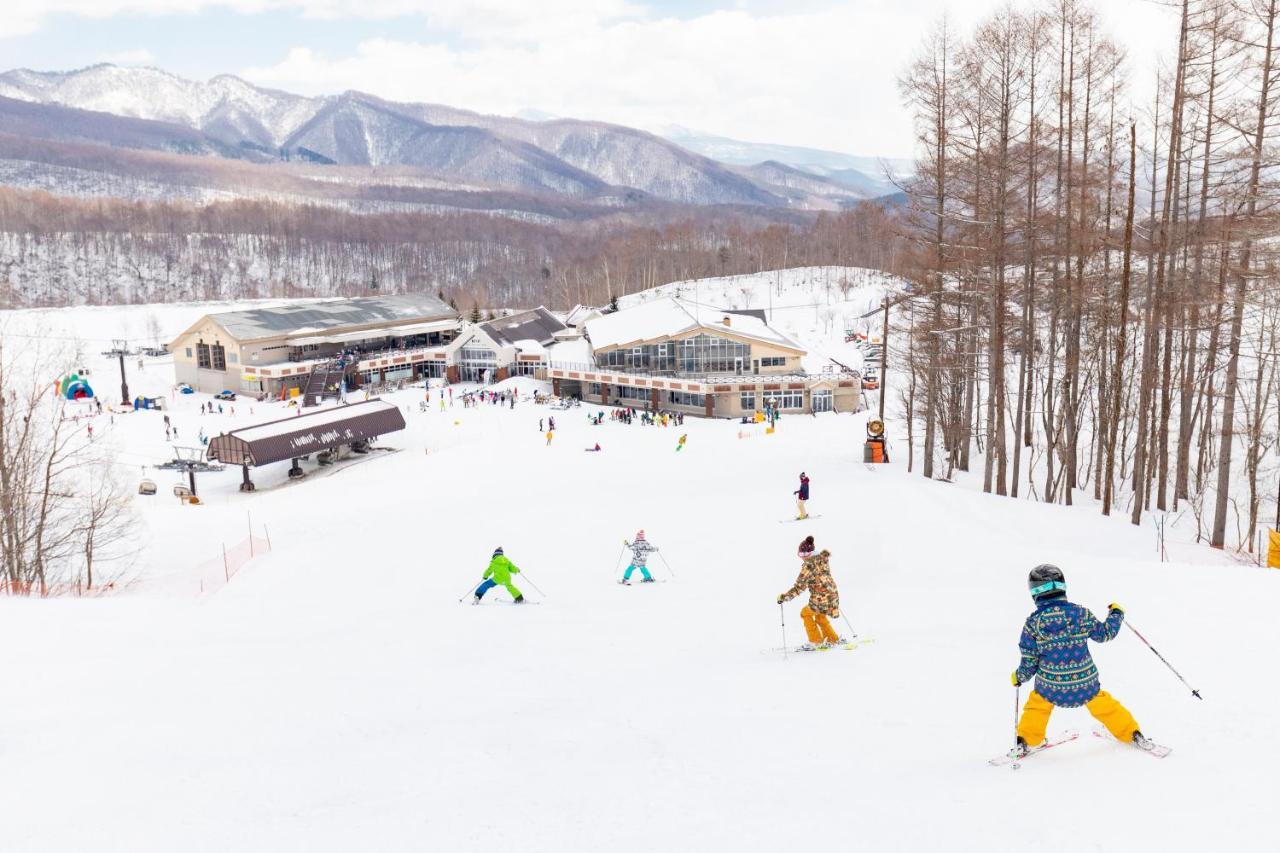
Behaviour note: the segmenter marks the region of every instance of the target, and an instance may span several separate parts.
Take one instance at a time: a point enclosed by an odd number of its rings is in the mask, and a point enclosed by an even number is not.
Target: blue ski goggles
[[[1030,588],[1030,593],[1034,598],[1042,594],[1056,590],[1066,590],[1066,584],[1058,581],[1052,581]]]

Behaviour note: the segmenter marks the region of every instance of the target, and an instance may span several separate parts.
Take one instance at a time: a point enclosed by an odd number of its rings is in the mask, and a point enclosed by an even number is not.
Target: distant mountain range
[[[638,207],[672,205],[733,205],[781,211],[835,210],[895,191],[880,162],[832,152],[746,143],[676,129],[668,138],[629,127],[576,119],[498,117],[434,104],[392,102],[355,91],[324,97],[309,97],[258,87],[229,74],[198,83],[156,69],[101,65],[69,72],[8,71],[0,75],[0,184],[37,187],[67,194],[196,199],[243,197],[285,198],[363,209],[482,209],[508,214],[556,218]]]

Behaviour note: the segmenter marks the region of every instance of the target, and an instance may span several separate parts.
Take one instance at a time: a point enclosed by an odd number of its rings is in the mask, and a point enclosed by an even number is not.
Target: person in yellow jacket
[[[501,585],[506,588],[511,595],[515,604],[524,604],[524,597],[520,590],[513,585],[511,576],[519,573],[519,569],[505,556],[502,548],[498,546],[493,553],[490,564],[483,574],[483,581],[475,591],[474,604],[480,604],[483,597],[493,587]]]

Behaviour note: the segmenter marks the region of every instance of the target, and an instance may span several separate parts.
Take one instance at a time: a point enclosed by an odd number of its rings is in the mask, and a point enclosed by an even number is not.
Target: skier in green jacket
[[[480,604],[482,597],[492,588],[499,585],[504,586],[511,595],[515,604],[524,604],[524,597],[520,590],[514,586],[511,580],[511,575],[519,573],[519,569],[505,556],[502,548],[498,546],[493,553],[491,561],[483,576],[484,580],[475,591],[474,604]]]

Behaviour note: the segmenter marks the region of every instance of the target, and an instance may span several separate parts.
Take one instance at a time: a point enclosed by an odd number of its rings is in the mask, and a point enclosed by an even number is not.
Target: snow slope
[[[771,437],[726,421],[689,421],[680,429],[587,425],[585,410],[438,407],[417,388],[390,396],[408,409],[409,428],[380,442],[397,449],[298,483],[286,483],[287,462],[255,473],[262,491],[240,495],[236,470],[202,478],[203,507],[180,507],[167,493],[137,501],[154,538],[136,569],[141,574],[191,565],[247,521],[269,525],[274,551],[253,561],[218,593],[197,598],[136,594],[92,600],[0,600],[0,644],[39,652],[8,655],[0,740],[4,849],[13,851],[682,850],[780,851],[803,841],[852,850],[1273,850],[1273,777],[1280,750],[1259,713],[1280,699],[1269,671],[1279,574],[1237,565],[1206,549],[1175,544],[1171,563],[1158,564],[1149,533],[1091,511],[995,498],[907,474],[895,463],[870,471],[860,463],[864,416],[785,417]],[[1095,649],[1105,687],[1133,710],[1146,733],[1176,748],[1163,762],[1094,738],[1084,711],[1058,711],[1049,731],[1079,727],[1087,736],[1012,771],[984,764],[1010,742],[1016,638],[1029,609],[1025,571],[1044,560],[1063,566],[1074,598],[1100,612],[1113,600],[1206,697],[1197,703],[1130,633]],[[794,580],[796,543],[808,532],[829,551],[849,622],[876,642],[862,649],[782,658],[777,597]],[[539,607],[512,608],[498,588],[481,608],[461,604],[498,544],[526,572],[515,580]],[[101,440],[119,442],[122,460],[154,457],[164,446],[159,414],[146,412],[99,421]],[[664,585],[618,586],[621,542],[642,526],[663,556],[650,562]],[[198,415],[199,397],[180,398],[172,416],[184,433],[233,418]],[[799,470],[814,479],[810,523],[788,523]],[[108,309],[82,309],[67,322],[109,333]],[[787,641],[799,642],[798,601],[785,607]],[[280,414],[238,406],[235,422],[264,422]],[[559,429],[548,448],[538,422],[551,414]],[[159,361],[138,382],[160,383]]]

